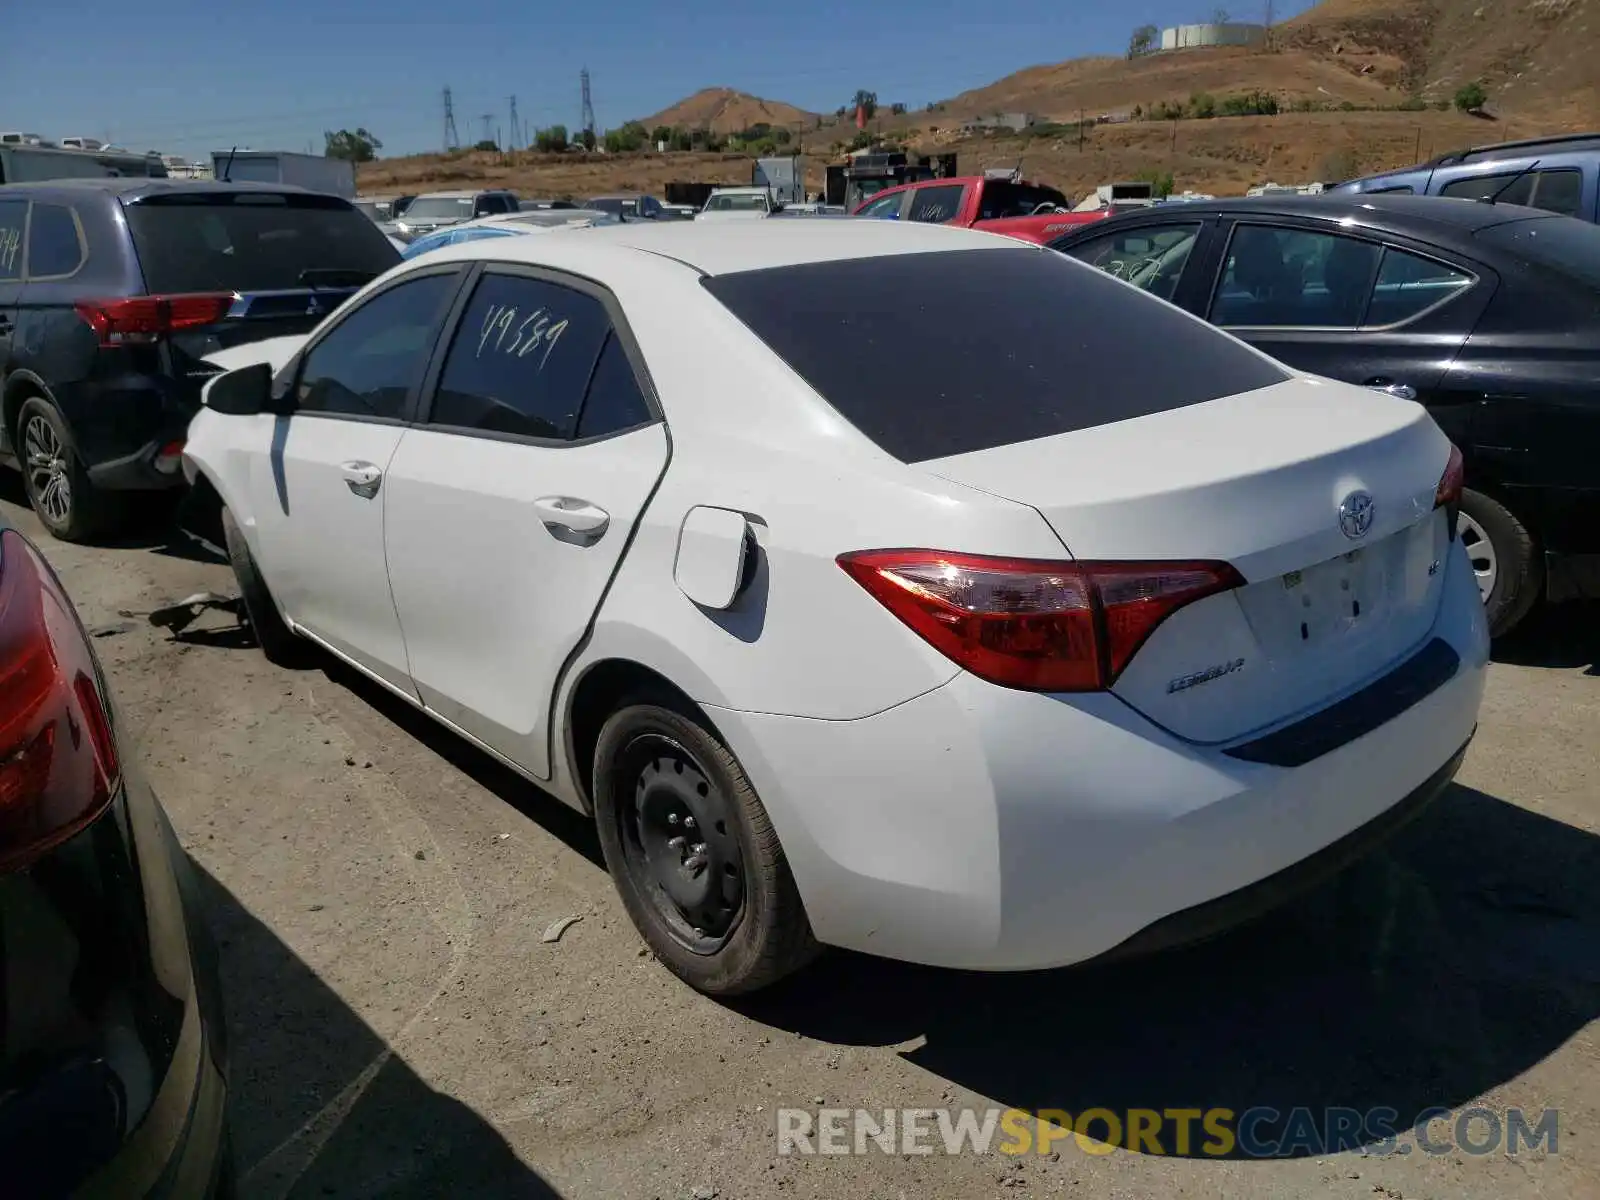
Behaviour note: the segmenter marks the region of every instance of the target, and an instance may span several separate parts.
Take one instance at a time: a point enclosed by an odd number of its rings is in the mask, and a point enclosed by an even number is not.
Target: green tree
[[[372,161],[377,155],[377,151],[382,149],[382,142],[362,126],[354,130],[325,131],[325,156],[342,159],[355,163]]]
[[[1175,180],[1172,172],[1163,172],[1157,169],[1147,169],[1138,173],[1134,178],[1138,181],[1151,183],[1153,192],[1157,198],[1165,198],[1171,195],[1175,187]]]
[[[673,136],[673,130],[669,127],[663,125],[659,125],[651,131],[650,140],[652,144],[657,144],[665,142],[670,143]]]
[[[579,139],[585,150],[592,152],[595,148],[597,143],[597,139],[595,134],[592,130],[586,129],[582,131]]]
[[[787,129],[781,127],[773,130],[772,137],[775,143],[780,146],[786,146],[790,144],[792,140],[791,132]]]
[[[484,139],[475,143],[473,147],[474,151],[487,152],[493,152],[499,149],[498,145],[493,139]]]
[[[1476,115],[1481,113],[1488,100],[1487,93],[1480,83],[1474,81],[1463,86],[1454,95],[1454,105],[1459,111]]]
[[[1159,31],[1155,25],[1147,24],[1135,29],[1130,36],[1127,53],[1127,57],[1131,59],[1151,53],[1156,47],[1156,40],[1159,35]]]
[[[875,92],[862,89],[858,89],[850,107],[854,110],[861,110],[866,118],[869,122],[875,115],[877,108],[877,97]]]
[[[557,153],[566,151],[569,146],[569,138],[567,128],[563,125],[556,125],[537,131],[534,144],[535,149],[548,153]]]
[[[1191,94],[1189,105],[1189,110],[1194,117],[1202,119],[1209,119],[1215,117],[1217,109],[1217,104],[1214,96],[1205,92]]]

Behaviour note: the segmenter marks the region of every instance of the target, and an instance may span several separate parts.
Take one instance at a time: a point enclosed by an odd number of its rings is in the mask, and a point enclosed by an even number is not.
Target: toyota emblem
[[[1373,497],[1363,489],[1348,494],[1340,504],[1338,512],[1339,527],[1347,538],[1354,540],[1364,537],[1369,531],[1374,520],[1375,508]]]

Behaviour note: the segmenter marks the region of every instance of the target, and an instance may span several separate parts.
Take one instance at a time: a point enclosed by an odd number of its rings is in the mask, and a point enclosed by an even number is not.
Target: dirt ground
[[[90,626],[148,770],[201,874],[221,949],[233,1048],[231,1114],[246,1197],[822,1198],[829,1200],[964,1200],[980,1196],[1579,1199],[1600,1194],[1600,612],[1577,608],[1547,619],[1497,656],[1479,735],[1456,787],[1397,841],[1335,886],[1214,944],[1136,964],[1018,977],[962,976],[833,954],[782,994],[734,1006],[699,998],[648,957],[620,911],[586,822],[333,663],[294,673],[269,666],[227,615],[213,613],[176,638],[144,616],[204,588],[233,595],[231,573],[188,542],[157,536],[95,549],[50,542],[23,506],[15,473],[0,471],[0,509],[46,549]],[[1466,1107],[1560,1109],[1557,1154],[1402,1153],[1259,1161],[1085,1153],[1067,1141],[1055,1157],[778,1157],[774,1113],[781,1106],[1231,1107]],[[556,944],[540,940],[553,920],[582,916]]]

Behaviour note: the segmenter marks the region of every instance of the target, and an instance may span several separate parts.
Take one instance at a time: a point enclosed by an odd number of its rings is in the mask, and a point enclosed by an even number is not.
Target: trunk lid
[[[1247,585],[1182,608],[1157,627],[1112,688],[1134,708],[1183,738],[1206,743],[1231,740],[1321,706],[1381,673],[1417,645],[1434,623],[1450,531],[1433,498],[1450,453],[1447,440],[1419,405],[1315,377],[1295,380],[1139,418],[917,464],[936,474],[1037,508],[1078,560],[1216,560],[1231,563]]]

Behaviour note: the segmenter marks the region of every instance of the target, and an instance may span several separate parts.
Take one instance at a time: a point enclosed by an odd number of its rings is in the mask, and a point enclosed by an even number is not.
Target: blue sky
[[[529,126],[579,125],[579,70],[589,67],[597,122],[603,128],[655,112],[705,86],[726,86],[823,112],[845,103],[858,87],[915,106],[985,84],[1026,65],[1124,49],[1132,27],[1207,20],[1218,5],[1200,0],[1137,0],[1131,4],[1020,0],[986,6],[969,0],[794,0],[778,5],[682,5],[653,0],[481,6],[443,0],[254,0],[143,0],[136,4],[89,0],[54,6],[16,0],[0,52],[0,126],[56,137],[78,134],[105,137],[130,148],[201,157],[234,144],[261,149],[322,149],[323,129],[365,125],[385,142],[385,156],[437,149],[442,139],[442,88],[453,88],[457,126],[463,142],[481,137],[483,113],[506,135],[510,95]],[[1226,6],[1237,20],[1260,20],[1264,2]],[[1308,0],[1278,0],[1278,20],[1309,6]]]

